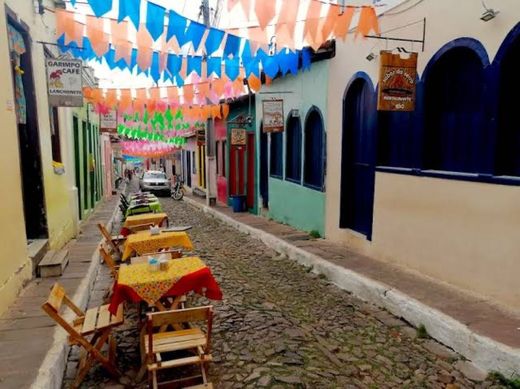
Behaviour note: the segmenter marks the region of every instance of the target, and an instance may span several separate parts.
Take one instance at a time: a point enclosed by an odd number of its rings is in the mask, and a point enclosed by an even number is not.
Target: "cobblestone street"
[[[210,369],[210,379],[217,388],[355,388],[476,388],[499,387],[489,381],[482,381],[459,356],[424,336],[418,339],[416,330],[382,310],[359,300],[303,267],[278,254],[262,243],[223,224],[184,202],[175,202],[169,198],[162,199],[163,207],[170,216],[170,224],[194,226],[190,233],[197,254],[206,261],[225,293],[223,302],[210,302],[216,309],[212,345],[214,360]],[[82,386],[111,388],[132,387],[139,360],[135,309],[129,308],[131,315],[118,333],[119,364],[125,374],[119,383],[110,382],[101,368],[93,369]],[[107,272],[104,268],[99,276],[92,299],[102,299],[111,282]],[[208,303],[202,298],[193,295],[188,301],[194,305]],[[73,377],[75,363],[69,363],[66,377]],[[78,356],[73,352],[68,360],[74,361]]]

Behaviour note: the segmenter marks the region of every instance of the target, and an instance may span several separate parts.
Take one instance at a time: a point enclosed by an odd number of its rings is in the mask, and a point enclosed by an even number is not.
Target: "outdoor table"
[[[125,301],[130,301],[136,303],[143,301],[161,310],[165,309],[159,300],[167,297],[179,297],[193,291],[213,300],[222,300],[221,290],[210,270],[199,257],[184,257],[169,261],[169,270],[151,271],[148,263],[137,263],[120,267],[117,280],[115,284],[109,307],[109,311],[115,314],[120,304]]]
[[[124,250],[122,256],[122,260],[124,261],[128,259],[135,253],[139,255],[160,251],[160,249],[174,247],[182,247],[188,250],[192,250],[193,246],[191,240],[186,232],[170,232],[162,231],[156,235],[152,235],[150,230],[144,230],[128,236],[124,244]]]
[[[160,202],[156,201],[150,203],[138,204],[137,203],[132,201],[129,207],[126,212],[125,216],[127,217],[132,215],[134,210],[130,208],[136,206],[139,208],[144,208],[149,207],[151,211],[155,213],[159,213],[162,212],[162,208]]]
[[[129,228],[138,225],[153,223],[154,225],[158,225],[164,220],[168,221],[168,215],[165,213],[146,213],[142,214],[129,216],[126,219],[123,226],[125,228]]]

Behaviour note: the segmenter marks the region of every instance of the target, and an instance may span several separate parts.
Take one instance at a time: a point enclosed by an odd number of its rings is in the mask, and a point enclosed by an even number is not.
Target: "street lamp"
[[[498,15],[499,11],[487,7],[484,1],[482,1],[482,4],[485,10],[480,19],[485,22],[487,22],[493,19]]]

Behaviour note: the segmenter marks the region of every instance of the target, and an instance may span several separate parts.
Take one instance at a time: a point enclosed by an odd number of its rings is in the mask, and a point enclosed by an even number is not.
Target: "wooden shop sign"
[[[284,120],[283,99],[276,99],[274,100],[266,100],[262,101],[263,115],[263,132],[284,132]]]
[[[236,146],[242,146],[246,145],[246,130],[243,128],[233,128],[231,131],[231,145]]]
[[[394,54],[390,51],[380,51],[380,71],[379,80],[378,103],[377,109],[381,111],[415,111],[417,63],[418,53],[410,53],[408,58],[404,58],[398,53]]]

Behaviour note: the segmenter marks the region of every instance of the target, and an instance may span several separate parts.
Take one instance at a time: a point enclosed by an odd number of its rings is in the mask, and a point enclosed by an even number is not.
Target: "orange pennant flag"
[[[168,101],[170,105],[176,105],[179,103],[178,88],[176,87],[169,87],[165,90],[167,90]]]
[[[132,98],[130,89],[122,89],[120,90],[120,94],[119,109],[124,112],[125,112],[131,107],[132,103]]]
[[[236,6],[239,0],[227,0],[227,10],[230,11]]]
[[[305,39],[310,33],[313,37],[316,31],[310,31],[310,28],[317,28],[317,21],[319,20],[320,16],[322,3],[319,1],[311,0],[306,14],[306,20],[304,28],[303,34]],[[315,38],[310,38],[313,39]]]
[[[255,92],[258,92],[261,88],[261,80],[252,73],[251,74],[248,79],[248,83],[250,88]]]
[[[136,36],[137,56],[137,63],[140,69],[144,71],[148,69],[151,65],[152,49],[153,40],[146,27],[144,24],[141,24],[138,31]]]
[[[130,65],[131,57],[132,45],[128,38],[128,23],[126,20],[118,24],[114,19],[111,23],[112,43],[115,48],[115,57],[114,59],[116,62],[122,58],[125,60],[128,65]]]
[[[225,119],[228,117],[229,111],[229,105],[227,104],[223,104],[222,107],[222,118]]]
[[[220,98],[224,92],[225,86],[225,80],[223,79],[218,79],[216,80],[211,83],[212,90],[218,98]]]
[[[255,12],[261,28],[263,31],[271,21],[276,15],[276,1],[267,0],[262,1],[256,0],[255,3]]]
[[[58,38],[65,33],[65,44],[69,43],[74,35],[74,26],[75,22],[74,17],[74,13],[72,13],[62,9],[55,9],[56,25],[56,38]]]
[[[116,90],[114,89],[110,89],[108,90],[107,90],[104,101],[105,106],[106,106],[112,109],[113,108],[116,106],[117,102]]]
[[[322,36],[324,41],[326,41],[334,30],[340,11],[339,7],[337,5],[331,4],[329,7],[328,12],[321,30]]]
[[[209,88],[209,83],[207,82],[203,82],[205,83],[200,83],[198,86],[199,96],[201,100],[199,101],[205,101],[205,100],[208,96],[210,91]]]
[[[362,7],[356,32],[355,36],[357,37],[359,33],[363,37],[369,34],[372,30],[379,35],[380,31],[378,19],[374,8],[367,6]]]
[[[194,95],[193,86],[194,85],[188,84],[186,85],[184,85],[183,90],[184,104],[192,104]]]
[[[104,31],[104,18],[97,18],[93,16],[86,16],[86,33],[91,43],[94,53],[99,57],[103,56],[108,50],[109,44],[107,35]]]
[[[218,105],[215,105],[211,106],[212,110],[212,117],[215,118],[221,118],[221,112],[220,105],[216,104]]]
[[[242,78],[237,78],[233,83],[233,90],[234,90],[236,95],[240,95],[244,93],[244,83]]]
[[[266,76],[265,79],[265,85],[269,86],[270,85],[272,84],[272,79],[270,77]]]
[[[344,13],[338,16],[336,24],[334,28],[334,34],[336,38],[341,38],[345,40],[350,27],[350,26],[354,12],[354,7],[347,7],[344,11]]]
[[[94,104],[103,102],[102,101],[102,94],[100,89],[96,88],[94,90],[93,88],[90,96],[91,102]]]
[[[270,42],[266,34],[266,31],[259,27],[252,27],[247,29],[249,39],[261,45],[266,45]]]
[[[92,93],[92,88],[88,87],[83,87],[83,95],[84,99],[89,100],[90,100]]]

